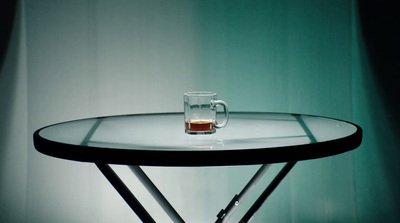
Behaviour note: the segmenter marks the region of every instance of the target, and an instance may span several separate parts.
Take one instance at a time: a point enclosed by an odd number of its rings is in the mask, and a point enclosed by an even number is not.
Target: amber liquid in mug
[[[196,121],[185,122],[185,126],[186,130],[191,131],[211,131],[215,129],[215,124],[212,122],[208,120],[194,120]]]

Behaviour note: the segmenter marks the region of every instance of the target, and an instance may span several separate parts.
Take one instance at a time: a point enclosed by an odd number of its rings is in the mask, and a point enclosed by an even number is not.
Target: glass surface
[[[356,126],[346,122],[327,118],[303,115],[297,115],[274,113],[230,113],[229,125],[211,135],[189,135],[184,133],[183,112],[174,114],[156,114],[117,116],[74,121],[53,125],[42,129],[39,133],[40,137],[53,141],[66,144],[118,149],[145,150],[162,150],[187,151],[194,150],[198,151],[205,150],[229,150],[260,149],[308,144],[339,139],[354,134],[357,130]]]

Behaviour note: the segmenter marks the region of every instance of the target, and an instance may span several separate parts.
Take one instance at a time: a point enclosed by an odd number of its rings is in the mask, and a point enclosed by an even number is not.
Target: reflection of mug
[[[211,134],[216,132],[216,128],[221,128],[225,127],[228,121],[229,117],[228,107],[226,103],[221,100],[217,100],[217,94],[212,92],[189,92],[184,94],[184,110],[185,132],[189,134]],[[223,107],[224,111],[225,118],[221,125],[216,121],[216,106],[219,105]]]

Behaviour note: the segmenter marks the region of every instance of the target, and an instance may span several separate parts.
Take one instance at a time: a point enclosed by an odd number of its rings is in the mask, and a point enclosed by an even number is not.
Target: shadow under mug
[[[216,132],[216,129],[226,127],[229,117],[229,113],[227,103],[221,100],[217,100],[217,94],[212,92],[188,92],[184,94],[184,113],[185,129],[185,133],[190,134],[211,134]],[[217,122],[217,106],[223,107],[224,113],[224,119],[221,124]]]

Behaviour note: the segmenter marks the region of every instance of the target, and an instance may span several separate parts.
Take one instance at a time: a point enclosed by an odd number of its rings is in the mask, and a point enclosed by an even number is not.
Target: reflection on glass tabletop
[[[345,152],[356,148],[361,144],[362,132],[360,127],[352,123],[340,120],[316,116],[282,113],[232,112],[228,124],[225,129],[218,129],[215,134],[207,135],[191,135],[185,134],[183,113],[142,114],[113,116],[85,119],[61,123],[42,128],[36,131],[34,135],[34,142],[37,150],[48,155],[66,159],[89,162],[95,162],[140,165],[179,166],[239,165],[283,162],[319,158]]]

